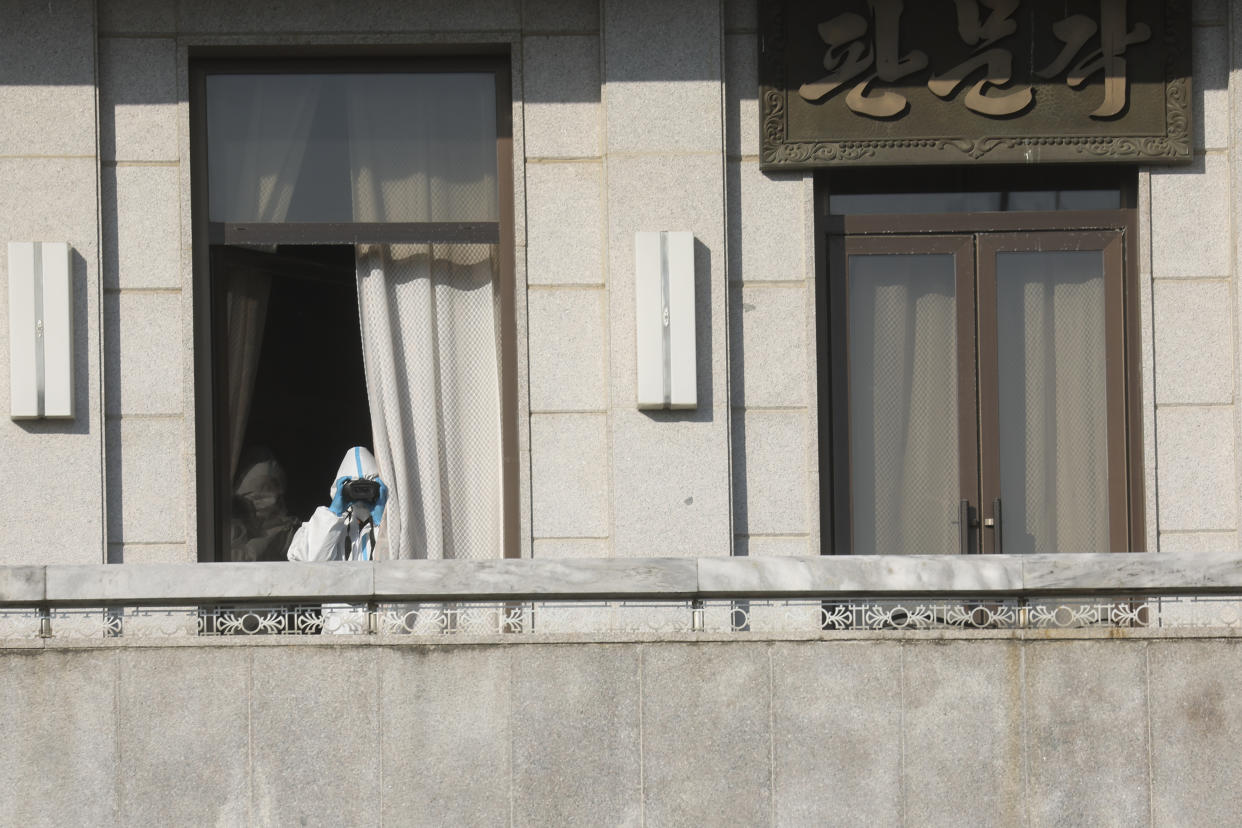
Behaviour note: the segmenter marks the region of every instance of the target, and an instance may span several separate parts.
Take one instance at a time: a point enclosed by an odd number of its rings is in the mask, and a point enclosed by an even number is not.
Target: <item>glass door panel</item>
[[[974,456],[973,429],[962,429],[960,412],[974,407],[973,339],[968,312],[962,320],[962,293],[972,295],[969,239],[860,239],[849,244],[846,276],[834,295],[845,318],[848,415],[848,490],[851,494],[852,551],[856,554],[952,554],[971,546],[960,522],[962,500],[974,498],[973,462],[962,463],[963,454]]]
[[[1111,467],[1118,429],[1110,428],[1116,405],[1110,389],[1121,360],[1112,363],[1115,328],[1110,323],[1110,290],[1120,290],[1120,273],[1110,274],[1110,259],[1119,256],[1120,241],[1109,234],[1062,233],[980,238],[980,313],[983,452],[985,551],[1013,554],[1107,552],[1112,547],[1113,491],[1120,482],[1124,504],[1124,474]]]

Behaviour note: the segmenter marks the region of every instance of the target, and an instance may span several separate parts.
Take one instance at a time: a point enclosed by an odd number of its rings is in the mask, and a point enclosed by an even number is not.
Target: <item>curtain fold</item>
[[[1005,553],[1108,552],[1107,365],[1100,355],[1106,353],[1105,288],[1099,251],[1003,252],[997,256],[997,305],[999,340],[1000,453],[1003,545]]]
[[[851,257],[849,291],[850,415],[854,553],[859,554],[936,554],[958,552],[957,506],[960,486],[957,425],[956,308],[954,264],[951,256],[937,255],[861,255]]]

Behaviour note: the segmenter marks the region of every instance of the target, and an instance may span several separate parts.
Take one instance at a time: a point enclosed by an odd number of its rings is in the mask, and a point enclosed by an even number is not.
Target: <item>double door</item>
[[[1109,552],[1133,549],[1135,529],[1130,463],[1133,412],[1127,395],[1125,229],[987,231],[926,234],[849,235],[832,237],[829,282],[833,468],[833,528],[835,550],[866,554]]]

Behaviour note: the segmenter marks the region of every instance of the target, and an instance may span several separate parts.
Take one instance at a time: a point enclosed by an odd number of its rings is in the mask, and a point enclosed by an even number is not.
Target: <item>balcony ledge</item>
[[[0,566],[0,607],[167,606],[221,602],[287,602],[328,600],[354,602],[440,601],[754,599],[914,596],[989,598],[1043,596],[1242,594],[1242,557],[1233,551],[1184,557],[1158,554],[1071,554],[1020,556],[854,556],[452,561],[405,560],[356,563],[258,563]]]

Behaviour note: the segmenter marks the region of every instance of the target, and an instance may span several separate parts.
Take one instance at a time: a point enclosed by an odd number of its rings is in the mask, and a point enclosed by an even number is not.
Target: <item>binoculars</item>
[[[378,481],[366,479],[351,479],[344,482],[342,489],[342,498],[345,503],[357,502],[376,503],[380,495],[380,485]]]

